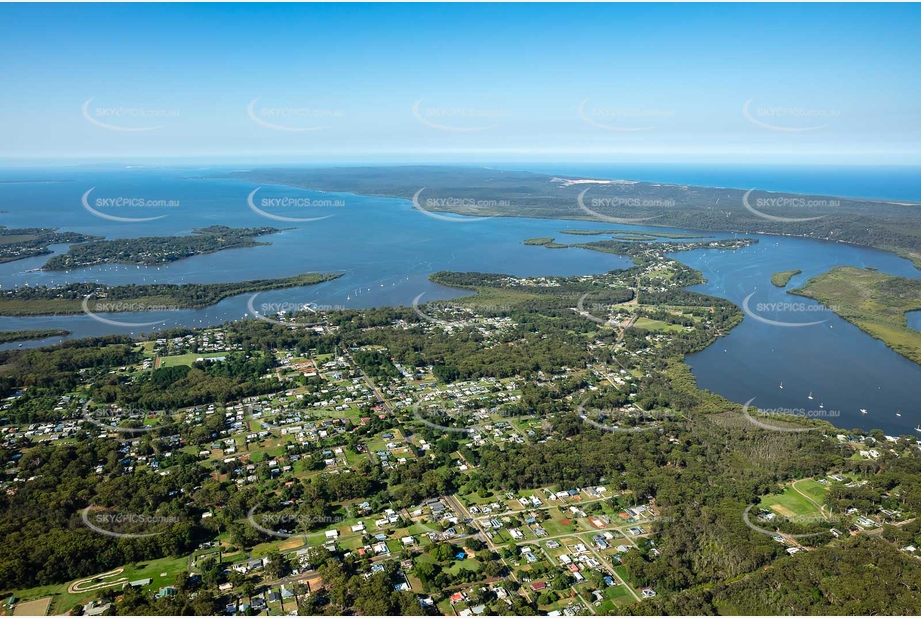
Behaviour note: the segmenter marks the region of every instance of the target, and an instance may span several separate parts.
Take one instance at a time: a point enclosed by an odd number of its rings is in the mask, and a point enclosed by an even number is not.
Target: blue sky
[[[918,164],[921,160],[921,87],[917,76],[921,7],[916,5],[794,4],[713,5],[623,4],[312,5],[141,5],[0,5],[0,156],[7,164],[35,160],[221,160],[258,163],[365,161],[648,161]]]

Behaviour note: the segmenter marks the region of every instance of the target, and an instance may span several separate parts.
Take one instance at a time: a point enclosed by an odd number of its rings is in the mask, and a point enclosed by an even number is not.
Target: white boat
[[[812,396],[811,390],[808,396],[808,399],[812,400],[813,398],[813,394]]]
[[[917,426],[916,425],[915,431],[921,432],[921,425]]]
[[[820,409],[824,409],[824,404],[822,403],[820,403],[819,406]]]
[[[860,412],[863,414],[867,414],[867,410],[865,409],[860,409]]]
[[[781,381],[779,388],[782,389],[783,389],[783,385]]]

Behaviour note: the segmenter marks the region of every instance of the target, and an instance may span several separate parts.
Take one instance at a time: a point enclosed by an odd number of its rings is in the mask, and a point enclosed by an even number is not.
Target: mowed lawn
[[[760,506],[773,511],[779,515],[786,517],[820,515],[820,510],[805,497],[797,492],[789,485],[782,494],[766,496],[762,498]]]
[[[636,321],[633,326],[637,328],[641,328],[647,330],[680,332],[684,330],[684,327],[676,324],[667,324],[667,323],[643,317],[639,317]]]
[[[183,365],[191,366],[198,358],[211,358],[215,357],[226,356],[226,353],[189,353],[181,355],[159,357],[159,367],[167,367]]]
[[[179,557],[177,558],[165,558],[140,562],[134,565],[125,565],[123,572],[108,579],[118,579],[124,577],[129,581],[134,581],[140,579],[151,578],[153,583],[144,590],[156,592],[161,587],[173,584],[177,574],[188,569],[188,557]],[[51,596],[51,605],[48,611],[48,615],[59,615],[68,611],[78,604],[84,605],[90,601],[103,595],[106,589],[89,591],[72,594],[68,592],[68,586],[76,580],[63,584],[42,586],[30,589],[16,591],[15,595],[25,602],[48,596]],[[114,589],[120,590],[122,584],[118,584]]]
[[[820,505],[824,505],[826,497],[830,489],[830,483],[826,484],[823,484],[811,479],[796,482],[796,488],[801,492],[807,495]]]

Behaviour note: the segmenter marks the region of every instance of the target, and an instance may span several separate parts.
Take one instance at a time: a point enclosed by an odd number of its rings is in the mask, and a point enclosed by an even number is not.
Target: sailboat
[[[824,404],[822,403],[820,403],[819,406],[820,409],[824,409]]]
[[[916,426],[915,431],[921,432],[921,425],[917,425],[919,426]]]
[[[867,410],[865,409],[860,409],[860,412],[863,414],[867,414]]]
[[[779,388],[782,389],[783,389],[783,384],[781,381]]]
[[[813,398],[813,394],[812,396],[811,390],[808,396],[808,399],[812,400]]]
[[[897,417],[901,417],[901,414],[899,410],[896,414]]]

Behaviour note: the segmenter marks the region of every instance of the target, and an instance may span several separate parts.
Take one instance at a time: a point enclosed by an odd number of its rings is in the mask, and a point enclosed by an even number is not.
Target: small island
[[[92,283],[74,283],[57,287],[23,287],[0,294],[0,316],[28,316],[76,314],[84,312],[83,300],[90,296],[86,309],[94,313],[159,311],[202,308],[211,306],[228,297],[242,294],[313,285],[336,279],[342,274],[309,273],[283,278],[256,280],[228,283],[200,284],[161,284],[109,286]]]
[[[530,238],[523,241],[524,244],[530,246],[541,246],[549,248],[562,248],[567,246],[563,244],[555,243],[553,237],[538,237],[534,238]]]
[[[64,337],[70,335],[70,331],[62,329],[43,329],[39,330],[4,331],[0,331],[0,344],[5,344],[26,341],[39,340],[54,337]]]
[[[921,364],[921,332],[907,326],[906,312],[921,310],[921,280],[898,277],[871,270],[842,266],[811,279],[802,287],[789,293],[814,299],[831,309],[838,315],[873,337],[881,340],[890,348],[914,362]]]
[[[177,236],[126,238],[109,240],[95,240],[74,246],[65,254],[53,257],[43,266],[43,270],[60,271],[113,263],[149,266],[166,264],[190,257],[212,253],[228,249],[255,247],[269,244],[256,241],[256,237],[276,233],[282,230],[271,227],[245,228],[232,228],[217,225],[194,230],[191,236]]]
[[[782,271],[775,273],[771,276],[771,283],[776,286],[782,288],[786,286],[793,277],[802,273],[802,270],[788,270],[786,271]]]

